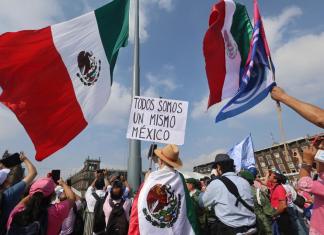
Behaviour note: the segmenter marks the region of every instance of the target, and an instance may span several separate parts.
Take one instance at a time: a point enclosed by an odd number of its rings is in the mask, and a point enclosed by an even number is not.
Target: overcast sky
[[[210,10],[214,1],[180,0],[140,0],[141,70],[141,95],[184,100],[189,100],[189,110],[185,143],[181,148],[181,155],[186,169],[192,169],[193,165],[208,162],[214,158],[216,152],[227,150],[251,132],[256,150],[271,145],[271,132],[276,141],[280,141],[275,103],[269,98],[253,109],[237,117],[215,124],[215,116],[221,105],[206,111],[208,92],[207,80],[205,75],[202,42],[207,27]],[[322,16],[324,0],[313,0],[311,5],[308,1],[299,0],[264,1],[259,0],[260,9],[265,21],[266,32],[272,53],[276,71],[277,82],[290,94],[308,102],[324,107],[324,65],[324,23]],[[81,168],[86,157],[101,158],[105,166],[117,168],[126,168],[128,155],[128,142],[126,134],[130,104],[130,94],[132,75],[132,42],[128,47],[121,49],[114,75],[114,81],[109,102],[104,109],[88,127],[66,147],[41,163],[36,163],[41,175],[54,168],[61,168],[65,177]],[[0,0],[0,33],[25,29],[36,29],[67,20],[95,9],[105,4],[109,0],[75,0],[71,1],[57,0]],[[23,128],[12,113],[0,104],[0,154],[7,148],[11,152],[24,150],[30,158],[34,158],[35,152],[32,143]],[[306,122],[290,110],[283,107],[283,119],[287,140],[321,132],[322,130]],[[143,169],[147,168],[148,162],[146,158],[149,143],[142,143]],[[239,1],[246,5],[252,19],[252,0]],[[133,12],[131,12],[131,42],[133,33]]]

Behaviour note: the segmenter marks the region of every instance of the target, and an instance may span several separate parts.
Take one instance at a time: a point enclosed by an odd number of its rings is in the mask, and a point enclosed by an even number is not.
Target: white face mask
[[[158,163],[154,163],[154,166],[156,171],[160,169],[159,164]]]

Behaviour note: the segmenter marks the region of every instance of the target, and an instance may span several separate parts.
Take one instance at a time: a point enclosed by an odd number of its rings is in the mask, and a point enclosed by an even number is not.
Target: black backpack
[[[8,230],[6,235],[46,235],[47,233],[48,218],[48,214],[46,210],[46,213],[43,214],[38,221],[34,221],[34,222],[25,226],[22,226],[12,223],[9,230]]]
[[[118,203],[114,204],[112,200],[110,198],[109,203],[112,209],[111,213],[109,217],[107,226],[106,231],[106,235],[127,235],[128,233],[129,221],[127,220],[125,212],[123,206],[125,202],[126,201],[122,199],[120,203]]]
[[[100,198],[95,192],[91,194],[96,200],[94,211],[93,231],[95,233],[98,235],[104,234],[106,226],[105,217],[105,215],[103,211],[103,206],[107,197],[108,193],[102,198]]]
[[[83,211],[82,209],[78,210],[76,204],[74,204],[73,209],[73,211],[75,215],[75,220],[73,228],[73,232],[72,235],[82,235],[84,231],[84,226]]]

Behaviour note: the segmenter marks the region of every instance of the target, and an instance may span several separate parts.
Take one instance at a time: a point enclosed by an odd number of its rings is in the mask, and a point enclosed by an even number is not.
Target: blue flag
[[[273,78],[267,75],[267,69],[272,69],[274,78],[274,69],[264,31],[262,20],[258,8],[257,1],[255,1],[254,16],[254,23],[253,36],[250,45],[250,50],[246,65],[241,77],[240,86],[238,91],[234,97],[223,107],[216,117],[216,122],[224,120],[240,114],[250,109],[265,99],[275,84]]]
[[[227,154],[233,159],[236,167],[236,171],[240,171],[242,169],[247,169],[255,164],[254,149],[251,135],[247,136],[244,140],[237,144],[231,149],[229,150]]]

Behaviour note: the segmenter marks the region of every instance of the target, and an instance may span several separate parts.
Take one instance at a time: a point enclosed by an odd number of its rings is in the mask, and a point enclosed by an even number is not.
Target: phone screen
[[[315,156],[315,161],[318,161],[324,163],[324,150],[318,150]]]
[[[57,183],[60,178],[60,170],[52,170],[51,175],[52,175],[52,179]]]
[[[19,153],[15,153],[13,154],[8,157],[4,159],[1,159],[1,161],[5,167],[10,168],[18,165],[22,163],[22,161],[20,159],[20,155]]]

